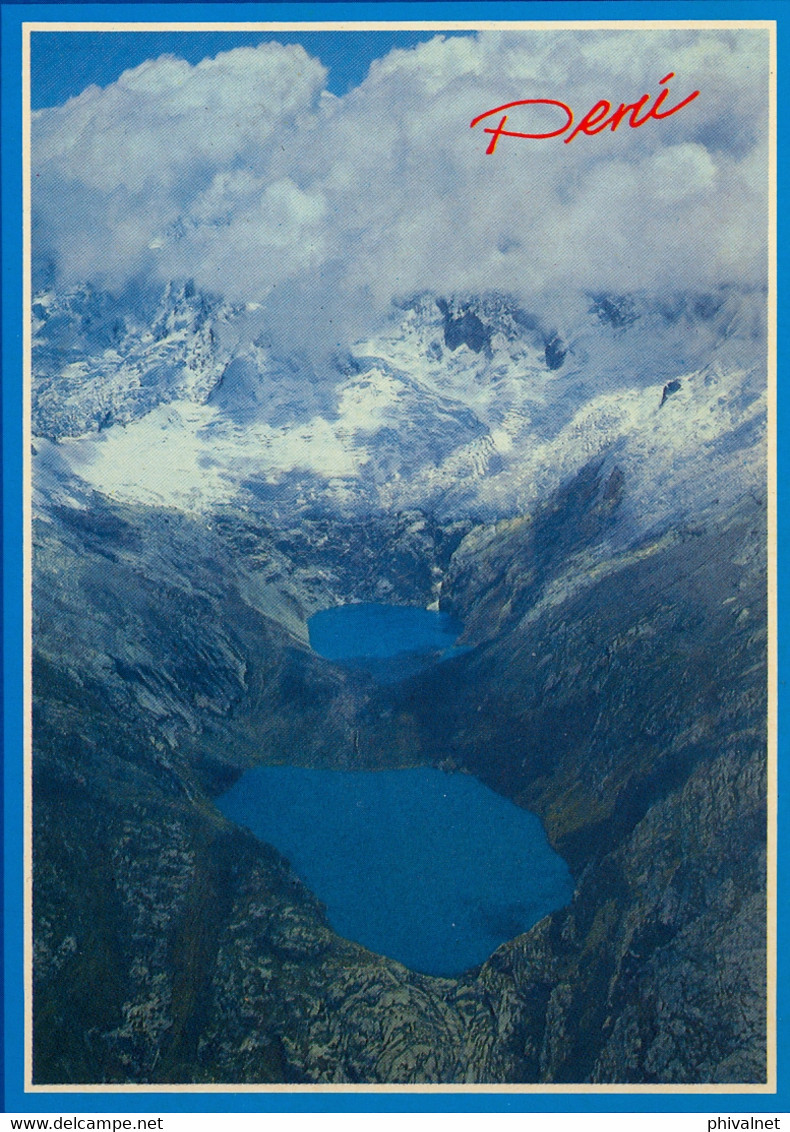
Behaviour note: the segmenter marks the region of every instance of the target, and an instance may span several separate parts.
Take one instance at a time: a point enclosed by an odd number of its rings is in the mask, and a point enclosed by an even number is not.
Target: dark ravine
[[[765,505],[748,496],[729,514],[607,556],[605,548],[627,486],[617,468],[591,464],[532,514],[497,525],[441,524],[417,513],[357,523],[353,537],[326,518],[277,532],[239,511],[208,522],[89,497],[84,512],[65,506],[37,522],[35,561],[35,1081],[39,1083],[140,1082],[294,1083],[753,1082],[765,1081]],[[250,765],[284,761],[316,766],[388,767],[440,762],[468,771],[541,816],[553,846],[569,861],[578,884],[573,901],[459,980],[422,977],[333,934],[320,904],[277,853],[221,817],[211,799]],[[441,578],[441,604],[464,620],[469,652],[401,685],[380,688],[313,655],[298,632],[318,603],[345,600],[431,601]]]

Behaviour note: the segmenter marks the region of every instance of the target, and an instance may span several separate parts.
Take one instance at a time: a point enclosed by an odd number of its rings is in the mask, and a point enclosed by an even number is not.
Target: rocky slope
[[[765,1080],[765,499],[760,335],[728,295],[714,309],[659,311],[598,297],[583,332],[559,341],[552,326],[514,314],[504,301],[414,301],[388,337],[357,349],[357,364],[333,379],[334,408],[308,406],[314,436],[319,416],[355,464],[340,485],[300,466],[274,501],[240,461],[239,446],[259,443],[263,408],[230,395],[256,382],[226,355],[203,370],[187,361],[216,324],[210,309],[193,325],[200,297],[181,291],[151,338],[117,327],[114,348],[127,359],[112,399],[113,424],[90,392],[111,388],[106,377],[67,397],[54,360],[36,410],[34,623],[35,1078],[37,1082],[752,1082]],[[577,879],[573,901],[458,980],[423,977],[334,935],[319,903],[276,852],[222,818],[211,800],[248,765],[283,760],[317,766],[376,768],[433,762],[468,772],[537,813]],[[382,686],[320,659],[306,646],[306,620],[314,610],[351,599],[441,605],[464,620],[467,652],[399,684]],[[132,462],[103,462],[91,445],[136,445],[185,396],[221,469],[207,465],[190,504],[148,495],[145,447]],[[134,344],[149,359],[182,343],[176,387],[161,368],[146,386],[130,362]],[[375,429],[350,427],[365,382],[378,407]],[[635,364],[640,339],[627,338],[640,319],[654,327],[651,360]],[[679,351],[694,324],[693,347],[706,364],[683,369]],[[422,409],[434,448],[400,424]],[[76,342],[73,363],[94,351],[93,339]],[[473,456],[495,446],[500,464]],[[658,362],[657,342],[676,342]]]

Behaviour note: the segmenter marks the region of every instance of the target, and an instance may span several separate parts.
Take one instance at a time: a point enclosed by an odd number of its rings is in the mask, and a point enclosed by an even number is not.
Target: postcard
[[[6,305],[5,427],[6,562],[7,1107],[15,1111],[64,1108],[276,1111],[284,1096],[317,1112],[357,1093],[359,1104],[563,1108],[625,1100],[636,1110],[780,1111],[784,1095],[777,1057],[776,196],[776,19],[760,4],[727,21],[635,5],[519,5],[519,15],[485,2],[434,15],[430,6],[262,6],[254,18],[185,5],[5,8],[7,101],[20,122],[3,143],[24,188],[4,209],[23,301]]]

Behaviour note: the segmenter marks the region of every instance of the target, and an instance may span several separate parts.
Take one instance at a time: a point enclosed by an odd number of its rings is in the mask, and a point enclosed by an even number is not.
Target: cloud
[[[172,56],[146,62],[103,90],[93,87],[61,107],[36,113],[32,122],[36,259],[55,263],[64,282],[89,279],[118,290],[131,280],[193,277],[199,286],[234,300],[262,303],[260,318],[288,341],[342,347],[398,298],[429,289],[441,294],[497,289],[516,293],[531,309],[562,304],[581,291],[708,289],[726,283],[761,284],[766,270],[768,37],[765,31],[549,31],[498,31],[432,41],[374,62],[364,83],[340,99],[324,92],[326,70],[300,47],[271,44],[229,51],[192,66]],[[490,137],[468,123],[487,109],[526,98],[557,99],[570,105],[577,120],[602,98],[616,105],[660,93],[659,80],[671,71],[669,107],[697,88],[700,96],[674,116],[571,141],[501,138],[494,155],[484,153]]]

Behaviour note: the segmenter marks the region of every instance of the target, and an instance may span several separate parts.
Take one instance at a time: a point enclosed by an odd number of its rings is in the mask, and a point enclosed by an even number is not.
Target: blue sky
[[[164,32],[36,32],[31,35],[31,80],[33,109],[59,105],[92,84],[103,87],[115,81],[123,71],[164,54],[174,54],[193,64],[209,56],[241,46],[255,46],[264,42],[299,43],[329,69],[328,88],[333,94],[342,95],[365,78],[371,61],[384,55],[394,47],[406,48],[431,39],[437,33],[429,31],[384,31],[348,32],[332,35],[322,32],[287,33],[241,32]]]
[[[521,296],[528,309],[550,310],[558,327],[588,291],[707,290],[726,284],[761,285],[765,278],[768,38],[762,29],[531,29],[445,36],[424,30],[418,33],[288,33],[275,38],[265,33],[35,33],[34,62],[37,106],[32,133],[35,264],[67,285],[87,281],[117,293],[143,279],[153,286],[189,277],[203,290],[249,306],[292,345],[353,340],[386,315],[393,300],[420,294],[501,292]],[[660,80],[671,72],[670,106],[702,92],[678,114],[574,139],[519,140],[518,132],[487,155],[488,136],[469,124],[491,108],[560,98],[579,120],[604,97],[614,105],[658,97]],[[94,83],[82,98],[60,103]]]

